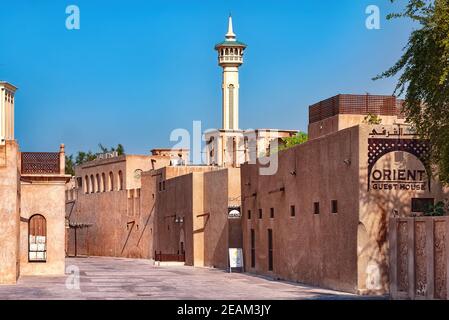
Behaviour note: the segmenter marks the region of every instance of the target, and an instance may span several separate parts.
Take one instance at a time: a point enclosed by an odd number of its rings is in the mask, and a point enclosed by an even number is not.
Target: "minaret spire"
[[[229,18],[228,27],[228,31],[226,35],[226,40],[229,41],[236,41],[236,35],[233,31],[233,27],[232,16],[230,13]]]
[[[219,65],[223,68],[222,91],[222,129],[227,130],[239,130],[239,68],[243,63],[243,56],[246,45],[236,39],[236,34],[234,34],[232,17],[230,14],[229,19],[228,30],[224,41],[216,45],[215,48],[218,52],[218,59]]]

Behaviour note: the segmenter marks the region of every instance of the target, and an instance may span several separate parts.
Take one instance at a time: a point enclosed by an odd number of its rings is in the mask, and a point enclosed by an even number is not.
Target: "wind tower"
[[[0,145],[4,144],[7,140],[8,141],[14,140],[14,98],[17,88],[8,82],[0,81]]]

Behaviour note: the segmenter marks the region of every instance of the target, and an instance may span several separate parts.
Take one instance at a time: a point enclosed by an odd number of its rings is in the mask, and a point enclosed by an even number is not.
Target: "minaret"
[[[243,63],[243,55],[246,48],[245,44],[236,40],[236,36],[233,30],[232,18],[230,15],[229,20],[228,31],[223,42],[216,45],[214,49],[218,51],[219,59],[219,64],[223,69],[222,92],[222,129],[227,130],[239,130],[239,68]]]
[[[0,145],[5,143],[7,141],[14,140],[14,96],[17,89],[16,87],[6,82],[0,81]]]

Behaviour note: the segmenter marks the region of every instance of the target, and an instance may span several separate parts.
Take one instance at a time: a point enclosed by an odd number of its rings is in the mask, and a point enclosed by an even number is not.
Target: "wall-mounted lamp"
[[[295,176],[297,175],[296,171],[292,171],[291,170],[290,175]]]
[[[175,219],[175,223],[179,224],[183,224],[184,222],[184,218],[182,217],[176,217]]]
[[[349,159],[345,159],[344,162],[347,166],[350,166],[351,164],[351,160]]]

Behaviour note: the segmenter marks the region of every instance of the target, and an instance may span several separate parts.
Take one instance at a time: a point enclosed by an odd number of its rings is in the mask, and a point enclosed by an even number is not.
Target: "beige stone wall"
[[[193,214],[193,174],[187,174],[182,176],[171,179],[165,181],[165,189],[158,190],[156,206],[156,215],[157,219],[156,234],[155,240],[156,244],[155,250],[167,254],[176,254],[181,253],[182,242],[185,249],[186,257],[186,264],[193,265],[194,256],[193,255],[194,246],[193,241],[193,222],[192,218]],[[183,219],[183,224],[176,223],[175,220],[177,217]]]
[[[240,205],[240,170],[235,168],[223,169],[212,167],[167,167],[157,171],[145,173],[142,194],[152,198],[152,191],[156,190],[155,198],[154,229],[154,250],[166,254],[176,254],[181,253],[183,247],[186,254],[186,265],[226,268],[228,264],[228,249],[231,243],[234,247],[241,247],[241,232],[235,228],[231,235],[228,226],[228,206],[233,205]],[[184,223],[175,222],[181,218]]]
[[[154,253],[155,249],[154,246],[155,224],[155,209],[157,190],[156,176],[154,174],[155,171],[148,171],[141,174],[141,211],[145,215],[145,219],[144,226],[145,232],[141,234],[142,238],[140,240],[139,245],[146,246],[143,250],[146,254],[146,258],[154,259]]]
[[[20,176],[18,171],[19,155],[18,146],[15,141],[6,141],[4,145],[0,145],[0,238],[0,284],[15,284],[20,272],[19,247],[20,199],[20,184],[19,180]]]
[[[357,292],[357,254],[358,200],[358,128],[351,128],[330,135],[325,138],[313,140],[279,154],[279,167],[276,175],[268,176],[259,175],[259,165],[243,164],[241,183],[243,207],[243,236],[245,265],[247,271],[334,289]],[[268,271],[268,228],[273,230],[273,246],[274,266],[273,271]],[[251,267],[251,228],[255,233],[255,267]],[[331,200],[338,200],[338,213],[331,213]],[[314,202],[318,202],[320,207],[319,214],[314,214]],[[295,216],[291,217],[291,206],[295,206]],[[274,218],[270,218],[271,207],[274,209]],[[259,218],[259,209],[262,209],[262,219]],[[344,160],[350,160],[352,164],[348,166]],[[248,218],[248,211],[251,211],[251,219]]]
[[[214,167],[200,167],[190,166],[188,167],[167,167],[152,173],[153,179],[152,184],[156,186],[155,202],[154,250],[166,254],[176,254],[181,253],[183,247],[186,254],[186,265],[204,266],[204,223],[205,221],[203,203],[203,172],[214,170]],[[176,223],[176,218],[182,218],[183,223]]]
[[[309,124],[308,129],[309,139],[313,139],[321,137],[344,129],[363,124],[366,115],[348,114],[339,114],[334,116],[327,118],[321,121]],[[396,123],[404,123],[405,119],[401,119],[396,116],[378,116],[382,121],[382,125],[392,125]]]
[[[143,156],[133,155],[128,155],[126,159],[126,175],[125,173],[126,181],[126,190],[135,189],[141,189],[141,173],[152,169],[152,164],[151,160],[154,159],[154,165],[156,168],[160,168],[164,166],[169,165],[171,159],[167,158],[163,158]]]
[[[193,261],[189,261],[186,256],[186,264],[200,267],[204,266],[204,260],[205,256],[204,251],[204,243],[205,239],[204,236],[205,222],[206,218],[204,208],[204,193],[200,191],[204,189],[204,177],[203,173],[195,172],[191,174],[192,178],[192,209],[191,214],[186,216],[186,232],[188,238],[191,229],[193,241],[191,243],[193,247]]]
[[[72,211],[70,219],[71,223],[78,223],[91,224],[92,226],[86,229],[80,229],[76,231],[77,255],[110,256],[140,258],[151,258],[153,254],[152,241],[152,196],[153,192],[148,192],[148,188],[142,193],[142,180],[143,172],[167,165],[171,159],[166,157],[156,156],[127,155],[119,157],[90,162],[76,169],[76,176],[83,179],[82,187],[77,186],[75,203],[67,205],[67,215]],[[93,193],[85,193],[85,177],[98,176],[103,177],[103,172],[107,180],[105,191],[101,188]],[[68,247],[68,254],[75,255],[75,230],[71,229],[69,234]],[[123,181],[123,189],[118,191],[118,173],[122,171]],[[114,178],[114,188],[110,191],[109,178],[110,171]]]
[[[114,191],[106,193],[94,194],[82,194],[78,191],[77,199],[70,218],[70,223],[91,224],[90,228],[75,230],[70,228],[69,235],[68,254],[71,256],[75,255],[75,243],[77,247],[76,250],[76,255],[109,256],[120,256],[124,245],[123,238],[128,230],[126,225],[128,221],[126,212],[127,198],[126,191]]]
[[[21,201],[21,217],[20,232],[21,236],[20,245],[21,275],[63,275],[65,271],[65,184],[66,180],[63,176],[59,181],[55,180],[48,180],[28,182],[22,182],[21,187],[22,192]],[[32,216],[37,214],[41,215],[46,219],[47,237],[47,261],[44,263],[33,263],[28,261],[28,221]],[[26,177],[22,177],[24,181],[27,181]]]
[[[204,212],[209,215],[205,216],[204,235],[204,265],[208,267],[220,268],[224,269],[228,267],[228,248],[242,248],[241,237],[241,227],[236,230],[229,227],[228,212],[229,205],[241,206],[240,187],[240,169],[236,168],[229,168],[204,174]]]

